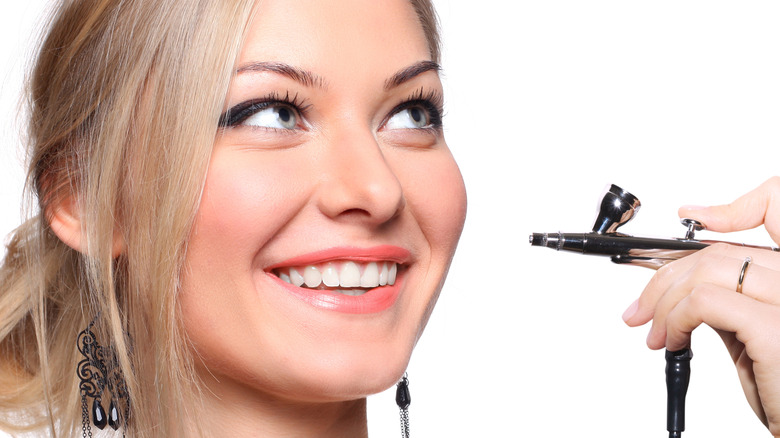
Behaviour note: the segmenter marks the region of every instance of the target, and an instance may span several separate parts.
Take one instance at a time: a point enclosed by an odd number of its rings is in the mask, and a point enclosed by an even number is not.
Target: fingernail
[[[622,316],[622,319],[626,322],[633,317],[636,313],[638,309],[639,304],[637,299],[625,310]]]
[[[682,209],[690,210],[692,211],[703,210],[707,208],[706,206],[692,205],[685,205],[680,208]]]

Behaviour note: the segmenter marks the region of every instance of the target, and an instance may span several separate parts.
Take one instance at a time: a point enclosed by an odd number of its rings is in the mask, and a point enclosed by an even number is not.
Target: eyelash
[[[307,109],[311,106],[304,99],[300,99],[297,93],[291,97],[288,90],[283,97],[279,93],[273,92],[261,98],[249,100],[238,104],[229,109],[219,117],[219,126],[224,128],[238,126],[248,118],[257,112],[275,105],[286,105],[294,109],[297,114],[304,118]]]
[[[279,104],[290,106],[303,118],[307,110],[311,105],[306,103],[306,99],[300,99],[297,93],[291,97],[288,90],[283,97],[279,93],[273,92],[261,98],[249,100],[235,105],[220,116],[219,126],[223,128],[237,126],[258,111]],[[421,129],[427,129],[440,130],[443,125],[442,119],[443,115],[443,97],[440,92],[433,90],[427,91],[421,87],[416,92],[394,107],[382,123],[383,127],[389,119],[403,110],[417,106],[424,108],[428,112],[430,119],[430,127]]]
[[[391,110],[388,117],[382,123],[383,126],[389,119],[403,110],[417,106],[424,108],[428,112],[430,119],[430,127],[418,129],[429,129],[437,131],[443,127],[443,97],[441,93],[436,90],[427,91],[422,87]]]

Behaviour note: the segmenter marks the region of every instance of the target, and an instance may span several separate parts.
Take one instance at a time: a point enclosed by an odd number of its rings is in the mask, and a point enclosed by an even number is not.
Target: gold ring
[[[742,293],[742,288],[745,275],[748,267],[752,261],[752,257],[748,256],[744,260],[742,264],[739,276],[738,283],[736,290],[738,293]]]

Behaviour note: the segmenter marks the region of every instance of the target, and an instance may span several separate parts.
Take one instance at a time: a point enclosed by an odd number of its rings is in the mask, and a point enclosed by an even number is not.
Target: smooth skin
[[[653,320],[646,344],[652,349],[664,348],[678,350],[689,345],[692,331],[701,324],[709,325],[719,333],[735,364],[746,398],[756,414],[775,437],[780,436],[780,253],[725,244],[716,244],[687,257],[667,265],[657,271],[636,302],[627,309],[623,317],[628,326],[639,326]],[[754,228],[763,224],[774,241],[780,245],[780,177],[774,177],[730,204],[710,207],[685,206],[679,209],[680,217],[693,218],[705,224],[709,231],[730,232]],[[749,256],[753,260],[746,271],[741,294],[736,292],[739,275],[744,259]]]
[[[402,375],[436,301],[463,226],[466,202],[463,180],[436,121],[437,97],[443,93],[437,69],[431,66],[429,48],[414,9],[407,0],[264,0],[258,4],[223,110],[242,108],[243,102],[263,102],[246,119],[230,119],[217,136],[194,229],[189,240],[181,293],[183,321],[200,361],[196,365],[205,385],[210,436],[273,436],[366,437],[365,397],[394,385]],[[338,254],[336,262],[399,258],[398,296],[389,308],[365,313],[349,313],[322,308],[299,298],[274,272],[280,266],[299,264],[290,261],[324,254]]]

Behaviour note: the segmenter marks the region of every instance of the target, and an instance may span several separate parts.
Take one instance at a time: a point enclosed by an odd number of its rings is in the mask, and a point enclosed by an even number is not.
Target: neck
[[[288,437],[314,436],[321,437],[353,437],[364,438],[368,436],[365,398],[355,400],[328,402],[302,402],[289,400],[262,392],[223,378],[217,383],[212,379],[204,390],[204,431],[206,436],[265,436]]]

